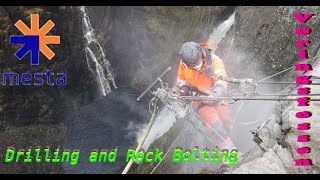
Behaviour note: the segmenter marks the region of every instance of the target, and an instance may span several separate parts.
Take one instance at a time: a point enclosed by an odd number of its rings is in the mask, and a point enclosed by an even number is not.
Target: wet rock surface
[[[305,25],[300,25],[292,15],[294,13],[312,13],[317,14],[318,7],[258,7],[254,9],[246,7],[237,7],[236,23],[219,47],[218,51],[228,64],[227,68],[233,72],[231,69],[237,66],[230,65],[236,63],[248,65],[241,72],[233,71],[241,77],[246,75],[244,74],[251,71],[245,69],[255,67],[254,63],[258,64],[257,68],[261,70],[261,74],[271,75],[300,62],[297,57],[297,50],[294,43],[298,39],[306,39],[294,35],[295,29],[306,26],[311,27],[314,31],[308,38],[314,43],[307,48],[310,53],[310,58],[319,55],[319,44],[318,40],[320,35],[317,25],[320,21],[319,17],[315,16]],[[319,137],[318,129],[319,123],[313,118],[318,118],[319,110],[317,102],[313,102],[307,107],[298,107],[296,102],[288,103],[284,102],[276,105],[275,111],[271,113],[265,124],[262,125],[256,132],[255,138],[258,145],[243,156],[243,161],[240,161],[237,167],[233,167],[228,173],[319,173],[319,149],[316,141]],[[297,136],[305,133],[297,130],[297,124],[303,121],[312,123],[312,127],[307,133],[312,136],[311,141],[307,143],[301,143],[297,142]],[[303,168],[294,166],[295,160],[301,158],[310,158],[315,161],[313,166]],[[292,70],[273,79],[277,80],[288,81],[292,81],[300,74]],[[302,120],[295,117],[295,113],[302,110],[310,110],[315,115],[305,120]],[[306,155],[298,155],[296,149],[303,146],[308,146],[313,147],[311,153]],[[315,70],[306,74],[319,75],[319,65],[318,67],[319,57],[311,61]],[[284,93],[289,93],[296,94],[296,87],[288,87]],[[244,56],[237,57],[233,55],[233,51],[244,52]],[[310,86],[312,93],[319,93],[318,86]],[[258,77],[262,76],[258,73]]]
[[[81,18],[78,14],[77,9],[69,7],[31,7],[27,8],[21,7],[2,7],[1,11],[5,17],[6,25],[11,29],[2,36],[5,40],[1,52],[3,52],[0,61],[2,73],[7,72],[15,72],[22,73],[27,72],[31,73],[40,72],[45,73],[48,69],[53,73],[64,72],[67,76],[67,85],[63,87],[44,85],[40,87],[12,86],[1,86],[1,106],[3,117],[7,126],[21,126],[38,123],[55,124],[63,121],[65,112],[73,108],[76,108],[78,103],[87,103],[96,91],[96,84],[86,66],[86,58],[83,49],[84,48],[82,31],[78,30],[82,28],[81,23]],[[60,45],[48,45],[56,54],[54,58],[50,61],[42,55],[40,57],[40,66],[31,66],[29,60],[29,54],[20,62],[14,55],[20,46],[11,45],[7,42],[10,35],[19,35],[20,33],[14,25],[19,19],[29,25],[30,13],[39,13],[40,17],[40,26],[49,20],[53,21],[56,27],[51,30],[50,34],[55,35],[60,35],[61,39]],[[53,76],[50,82],[55,82]]]
[[[222,39],[216,52],[225,62],[228,75],[232,77],[243,78],[249,77],[258,80],[290,67],[300,62],[297,57],[297,50],[295,46],[295,41],[300,38],[294,35],[295,29],[305,26],[298,23],[296,19],[291,15],[294,13],[312,13],[317,14],[319,7],[237,7],[236,11],[235,22],[224,39]],[[283,102],[274,104],[274,110],[267,115],[268,117],[259,125],[254,126],[249,129],[255,133],[246,141],[254,140],[256,144],[249,151],[245,153],[238,159],[238,163],[233,167],[226,165],[216,167],[210,164],[208,168],[204,168],[198,173],[304,173],[319,173],[319,162],[315,162],[312,167],[300,168],[294,166],[294,160],[300,158],[310,158],[315,160],[319,159],[319,152],[316,139],[320,138],[318,131],[319,123],[315,121],[319,113],[318,103],[314,102],[308,107],[298,108],[296,102],[288,103]],[[314,116],[307,120],[313,124],[311,129],[307,132],[313,136],[312,140],[308,143],[299,143],[296,141],[297,135],[302,134],[295,129],[299,122],[298,119],[294,116],[296,112],[303,109],[307,109],[314,112]],[[314,43],[308,47],[311,58],[319,54],[319,44],[318,40],[320,35],[317,26],[320,20],[318,16],[314,16],[307,25],[313,29],[313,34],[307,37]],[[169,131],[151,145],[150,148],[160,147],[167,143],[166,139],[170,139],[172,133],[180,125],[177,121]],[[269,80],[270,81],[293,81],[297,75],[301,74],[292,70],[288,72]],[[312,152],[307,155],[298,155],[296,152],[296,147],[309,146],[313,147]],[[287,88],[285,93],[296,93],[296,87],[289,87],[275,87],[269,91],[276,93]],[[155,172],[161,173],[172,172],[168,164],[168,168],[164,167],[160,170]],[[318,93],[318,87],[312,86],[312,93]],[[317,76],[319,67],[310,73]],[[319,59],[319,57],[311,61],[315,66]],[[177,171],[172,173],[177,173],[179,168],[176,168]],[[185,141],[179,143],[184,144]]]
[[[235,22],[224,39],[221,42],[216,52],[225,62],[227,72],[232,72],[232,76],[242,78],[249,77],[257,80],[288,68],[299,62],[297,57],[296,40],[299,39],[305,39],[305,37],[295,35],[295,30],[301,27],[307,26],[313,29],[314,31],[307,39],[311,40],[312,44],[308,48],[310,57],[314,57],[319,49],[320,42],[318,41],[320,34],[318,30],[318,24],[320,20],[318,16],[313,16],[309,23],[305,25],[298,22],[293,16],[294,13],[312,13],[317,14],[319,7],[267,7],[260,6],[256,7],[237,7]],[[293,80],[292,78],[295,73],[293,70],[288,73],[282,74],[273,78],[276,80]],[[240,66],[242,71],[237,70]],[[253,71],[249,69],[255,69]]]
[[[30,87],[0,87],[0,109],[1,113],[0,122],[0,142],[4,144],[0,150],[2,156],[6,147],[27,148],[31,146],[48,146],[56,148],[64,144],[66,135],[65,112],[72,111],[77,112],[81,110],[80,106],[90,103],[99,92],[95,81],[87,67],[82,30],[81,17],[75,7],[61,7],[0,7],[0,23],[2,27],[0,31],[0,65],[2,72],[10,71],[21,72],[43,72],[48,69],[54,72],[65,72],[68,76],[68,83],[65,88],[49,87],[34,88]],[[142,90],[164,70],[170,65],[175,66],[177,62],[179,46],[186,41],[206,41],[214,27],[229,17],[234,12],[234,7],[210,7],[203,9],[196,7],[89,7],[88,12],[99,41],[104,47],[116,75],[116,83],[128,85],[132,88]],[[171,163],[172,148],[165,160],[153,173],[319,173],[319,162],[315,161],[313,166],[308,168],[298,168],[294,166],[294,160],[301,157],[319,159],[318,143],[316,140],[320,138],[319,130],[319,103],[313,103],[308,107],[300,108],[294,103],[275,103],[275,110],[260,125],[254,124],[247,129],[255,132],[254,136],[246,136],[241,138],[257,143],[250,150],[242,155],[235,166],[216,164],[193,164]],[[294,30],[305,25],[300,25],[292,15],[294,13],[319,13],[319,7],[237,7],[234,24],[220,43],[215,53],[225,61],[227,73],[231,77],[243,78],[248,77],[258,80],[292,66],[298,62],[295,44],[295,40],[300,38],[294,35]],[[31,68],[29,60],[18,61],[14,54],[20,47],[9,45],[9,35],[20,34],[14,26],[15,22],[20,19],[29,24],[28,16],[32,12],[40,14],[40,24],[50,19],[59,27],[52,30],[52,34],[61,36],[61,46],[54,45],[50,46],[56,54],[52,62],[41,56],[40,66]],[[295,149],[303,145],[295,140],[299,132],[295,129],[298,121],[294,115],[300,109],[310,109],[314,114],[308,121],[312,123],[312,127],[309,132],[312,136],[312,140],[304,145],[314,147],[309,155],[298,156]],[[12,164],[0,169],[0,173],[62,173],[66,171],[59,165],[53,164],[30,166],[23,164]],[[184,121],[177,121],[165,134],[150,145],[149,150],[160,148],[165,152],[168,150],[184,125]],[[189,148],[196,146],[201,142],[205,146],[211,146],[202,135],[189,126],[175,147]],[[319,16],[314,16],[307,25],[315,30],[308,38],[313,42],[308,48],[311,57],[315,56],[319,49],[319,43],[320,34],[317,27],[320,20]],[[133,164],[130,173],[150,173],[157,164],[153,163]],[[293,81],[297,73],[291,71],[274,78],[273,80]],[[172,84],[176,76],[176,71],[172,71],[169,75],[167,80]],[[284,86],[271,88],[275,92],[285,88]],[[312,85],[312,93],[317,93],[319,88]],[[320,72],[319,68],[314,68],[313,74],[318,75]],[[294,87],[288,89],[287,93],[295,93]],[[190,136],[197,140],[191,142]],[[76,134],[83,131],[71,131]],[[87,124],[94,127],[92,123]]]
[[[116,73],[116,77],[118,84],[128,84],[136,89],[143,90],[158,76],[169,66],[175,67],[178,60],[178,50],[185,41],[207,41],[213,26],[222,22],[227,19],[234,10],[234,7],[224,7],[219,7],[87,7],[88,13],[92,19],[92,25],[98,35],[98,40],[105,46],[109,53],[109,58],[116,72],[125,72],[120,74]],[[176,75],[176,68],[170,72],[166,81],[172,82]],[[110,19],[104,19],[104,15]]]
[[[29,147],[42,146],[49,146],[54,149],[64,145],[65,139],[65,128],[64,123],[67,112],[76,110],[80,105],[90,102],[98,91],[96,87],[96,83],[87,67],[82,30],[82,20],[76,7],[67,7],[63,6],[55,7],[33,7],[12,6],[10,7],[0,7],[0,21],[2,27],[0,31],[0,64],[1,74],[5,72],[16,72],[21,74],[25,72],[33,73],[38,72],[45,73],[48,69],[53,73],[64,72],[67,76],[67,84],[65,87],[49,86],[44,83],[43,87],[23,86],[0,86],[0,129],[1,155],[4,155],[6,146],[25,149]],[[40,27],[50,19],[55,23],[55,27],[50,31],[49,35],[60,35],[60,45],[48,45],[55,54],[55,57],[50,61],[40,53],[40,66],[30,66],[30,55],[26,55],[20,62],[14,55],[22,45],[10,45],[8,36],[21,34],[14,25],[20,18],[27,26],[30,26],[30,13],[40,14]],[[64,172],[60,164],[39,164],[31,165],[23,164],[5,164],[5,168],[0,168],[0,173],[59,173]]]

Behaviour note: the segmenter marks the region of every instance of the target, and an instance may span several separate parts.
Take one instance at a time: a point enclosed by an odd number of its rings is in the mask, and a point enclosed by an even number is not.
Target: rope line
[[[135,154],[139,153],[138,152],[142,147],[142,146],[144,143],[151,129],[152,125],[153,125],[156,118],[158,109],[157,106],[157,100],[155,97],[153,104],[154,102],[154,109],[152,115],[152,116],[149,123],[146,131],[144,135],[142,140],[141,141],[138,145],[135,151]],[[129,162],[123,171],[122,174],[127,174],[127,173],[132,165],[133,163],[132,159],[131,158]]]
[[[292,67],[286,69],[272,75],[262,79],[256,82],[261,82],[276,76],[285,72],[294,68],[296,66],[292,66]],[[317,58],[320,57],[320,55],[313,57],[303,62],[305,62],[305,63]],[[232,89],[234,90],[230,90],[228,93],[235,91],[237,89]],[[243,88],[247,88],[250,86],[247,86]],[[317,65],[320,64],[319,62]]]

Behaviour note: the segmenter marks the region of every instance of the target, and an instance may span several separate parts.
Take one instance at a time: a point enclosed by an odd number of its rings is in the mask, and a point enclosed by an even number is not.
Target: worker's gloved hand
[[[212,94],[215,96],[220,97],[225,95],[225,88],[224,87],[220,85],[216,85],[213,89]]]

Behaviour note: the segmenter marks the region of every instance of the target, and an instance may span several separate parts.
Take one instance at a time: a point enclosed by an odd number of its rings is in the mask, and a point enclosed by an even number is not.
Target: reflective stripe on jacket
[[[227,82],[218,79],[219,76],[226,76],[226,74],[223,61],[217,56],[213,55],[213,62],[212,64],[214,72],[214,77],[212,78],[208,78],[205,74],[204,72],[207,68],[207,62],[205,62],[203,67],[201,71],[198,71],[191,68],[185,65],[181,59],[180,62],[178,70],[178,80],[177,85],[181,87],[183,85],[189,85],[190,87],[202,92],[206,92],[207,93],[212,90],[212,88],[216,85],[221,85],[226,88],[227,88]]]

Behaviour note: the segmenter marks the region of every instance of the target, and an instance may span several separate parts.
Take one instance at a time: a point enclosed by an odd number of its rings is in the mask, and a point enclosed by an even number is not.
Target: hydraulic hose
[[[149,123],[146,131],[141,142],[140,142],[135,151],[135,155],[136,154],[139,152],[143,145],[151,129],[152,125],[153,125],[158,112],[156,111],[158,111],[157,104],[157,98],[155,98],[154,101],[154,107],[153,111],[152,116]],[[127,173],[132,165],[133,164],[133,160],[132,162],[131,158],[129,162],[123,171],[122,174],[127,174]]]

